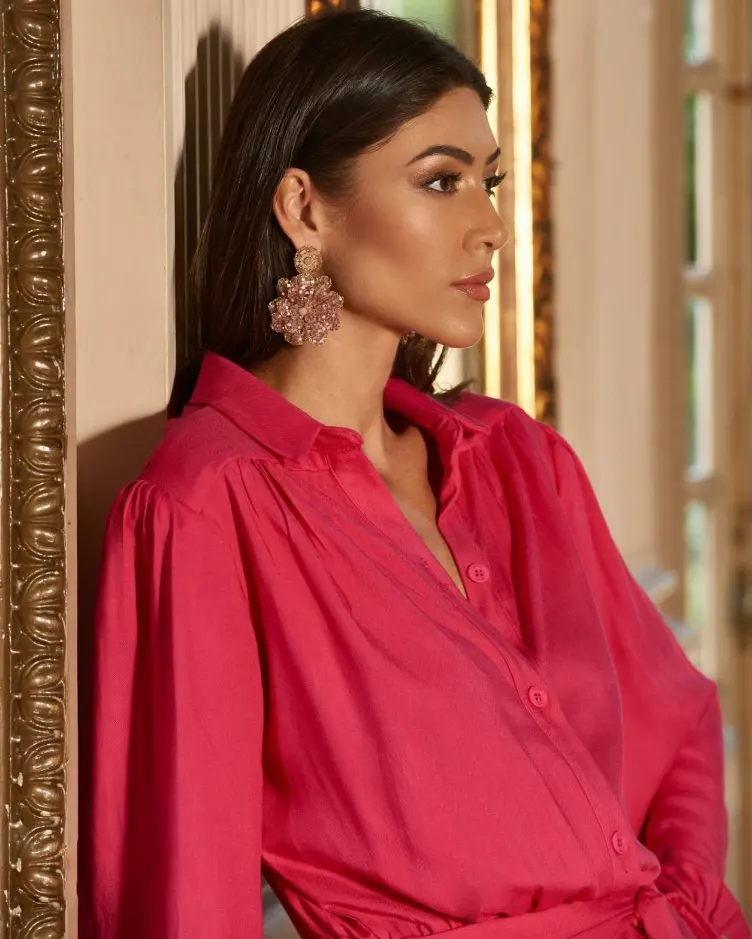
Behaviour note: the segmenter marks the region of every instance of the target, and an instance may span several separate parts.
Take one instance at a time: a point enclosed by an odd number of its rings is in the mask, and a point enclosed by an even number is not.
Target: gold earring
[[[295,252],[294,264],[298,274],[290,279],[282,278],[277,281],[278,298],[270,302],[268,307],[271,314],[271,327],[273,331],[283,334],[286,341],[292,345],[299,346],[306,342],[322,345],[330,332],[340,327],[339,311],[343,305],[343,297],[333,290],[331,279],[322,273],[323,259],[320,250],[311,246],[303,246]]]

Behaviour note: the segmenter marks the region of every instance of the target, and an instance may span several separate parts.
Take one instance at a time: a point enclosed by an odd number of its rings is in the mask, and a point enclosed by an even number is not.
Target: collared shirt
[[[565,440],[512,405],[465,392],[452,409],[395,378],[385,388],[384,407],[420,427],[441,461],[437,522],[462,575],[466,598],[408,523],[351,429],[323,426],[252,375],[218,356],[207,355],[190,405],[169,429],[140,478],[119,494],[106,531],[96,632],[91,799],[82,808],[80,910],[82,939],[260,939],[260,883],[262,869],[303,938],[409,939],[449,932],[458,939],[567,939],[587,931],[589,939],[749,936],[744,918],[722,882],[726,837],[719,714],[715,687],[689,664],[669,629],[630,576],[614,545],[580,464]]]

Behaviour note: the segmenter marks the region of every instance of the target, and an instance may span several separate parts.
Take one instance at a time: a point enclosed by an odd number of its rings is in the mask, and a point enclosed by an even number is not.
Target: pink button
[[[616,854],[620,855],[624,855],[627,853],[629,845],[626,837],[620,832],[615,832],[612,837],[612,845]]]
[[[488,567],[486,565],[479,563],[473,563],[467,569],[468,578],[476,583],[484,583],[489,580],[490,574]]]
[[[546,690],[542,687],[532,686],[527,693],[530,701],[533,706],[539,709],[545,708],[549,702],[549,696]]]

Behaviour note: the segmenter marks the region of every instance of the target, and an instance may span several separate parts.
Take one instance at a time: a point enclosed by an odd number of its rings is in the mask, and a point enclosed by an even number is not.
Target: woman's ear
[[[315,220],[314,204],[317,197],[308,172],[293,167],[287,169],[275,193],[273,201],[273,211],[282,230],[297,250],[305,244],[321,249],[320,236]]]

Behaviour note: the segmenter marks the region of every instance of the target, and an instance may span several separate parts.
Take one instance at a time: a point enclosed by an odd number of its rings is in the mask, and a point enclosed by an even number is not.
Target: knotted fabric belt
[[[640,888],[633,898],[616,898],[567,904],[548,910],[511,917],[504,917],[473,925],[455,928],[434,935],[431,939],[641,939],[718,939],[699,919],[692,930],[675,910],[668,898],[653,887]]]

